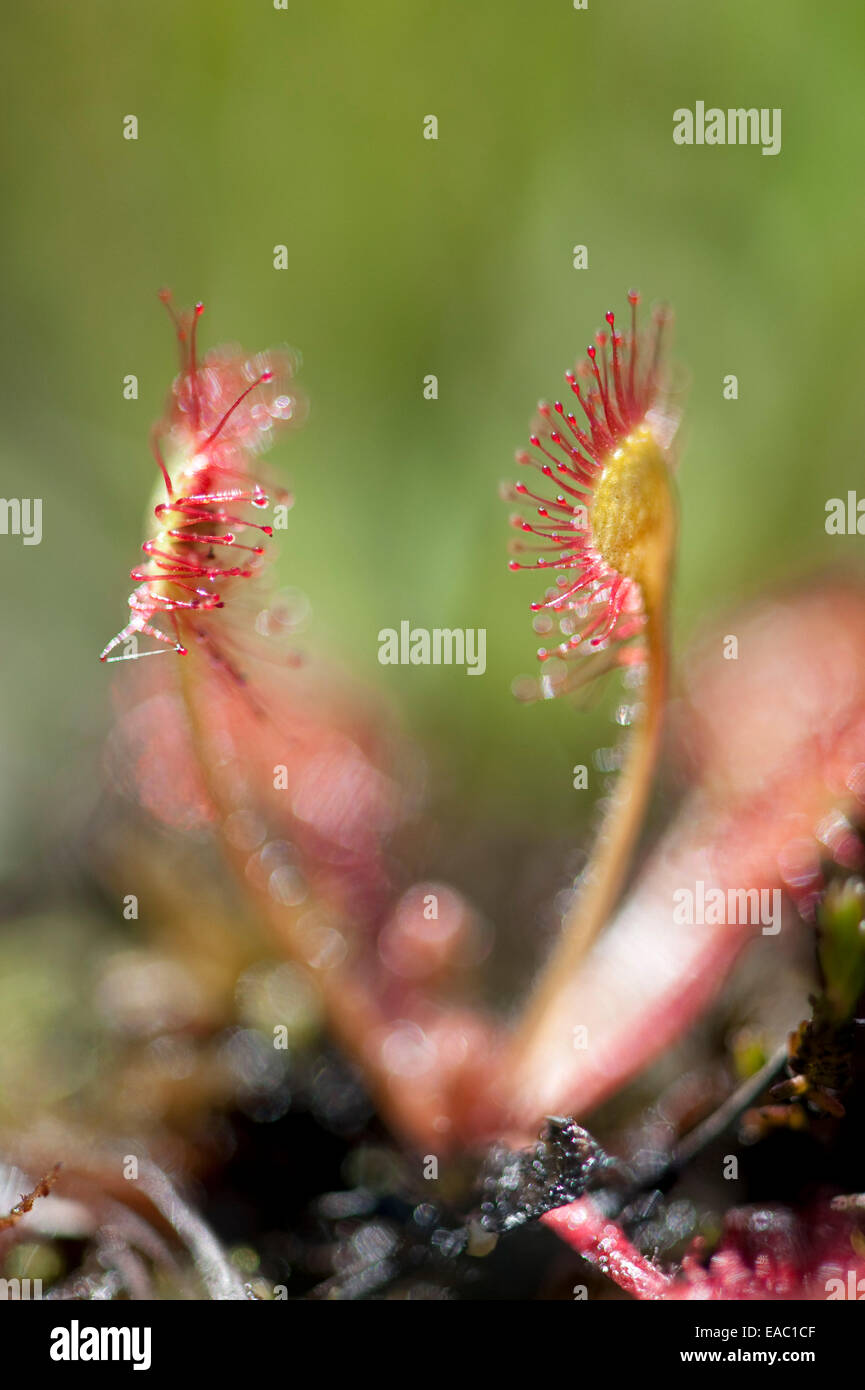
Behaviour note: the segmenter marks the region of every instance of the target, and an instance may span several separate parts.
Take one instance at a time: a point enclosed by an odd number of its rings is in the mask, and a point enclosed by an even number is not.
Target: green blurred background
[[[563,371],[632,283],[676,307],[676,356],[691,378],[681,471],[682,535],[676,618],[678,649],[706,616],[782,576],[857,557],[862,540],[824,535],[824,501],[860,483],[863,414],[862,99],[865,12],[857,0],[822,8],[809,0],[735,0],[699,6],[679,0],[594,0],[580,13],[566,0],[310,2],[183,3],[47,2],[5,12],[7,125],[3,142],[2,495],[44,498],[42,545],[2,537],[2,852],[4,869],[79,821],[95,794],[111,695],[128,673],[99,666],[100,648],[123,623],[145,505],[155,479],[146,438],[174,373],[174,344],[155,290],[171,284],[180,303],[204,299],[203,343],[238,341],[253,350],[286,340],[301,350],[310,419],[273,454],[275,470],[295,488],[298,503],[280,543],[280,580],[308,593],[314,619],[308,635],[389,692],[429,755],[434,803],[451,822],[563,830],[576,816],[570,767],[613,738],[604,706],[585,716],[554,704],[522,708],[509,693],[513,676],[536,669],[528,605],[538,584],[506,572],[507,508],[496,497],[539,395],[557,396]],[[378,667],[377,631],[405,617],[420,625],[488,628],[488,673],[480,680],[455,669]],[[783,152],[770,159],[754,147],[682,148],[672,142],[672,111],[701,99],[708,105],[783,108]],[[139,401],[122,400],[124,374],[139,375]],[[739,401],[722,399],[724,374],[739,376]],[[123,116],[140,118],[138,142],[122,139]],[[288,245],[290,269],[273,270],[274,244]],[[572,269],[574,244],[589,246],[589,269]],[[438,375],[439,401],[422,399],[425,374]],[[423,117],[438,116],[439,141],[422,139]]]

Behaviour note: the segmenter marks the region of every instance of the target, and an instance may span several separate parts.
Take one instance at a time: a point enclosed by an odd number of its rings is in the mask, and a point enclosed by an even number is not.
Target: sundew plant
[[[302,415],[289,354],[199,349],[196,332],[204,306],[173,314],[181,367],[151,441],[159,479],[154,525],[132,574],[131,620],[103,649],[101,661],[120,663],[113,755],[133,770],[129,794],[170,839],[170,869],[195,897],[206,858],[235,877],[231,896],[291,966],[249,971],[242,991],[257,990],[258,1049],[304,1056],[299,1019],[316,1018],[384,1126],[400,1166],[389,1182],[408,1223],[383,1219],[360,1195],[329,1198],[323,1210],[356,1212],[350,1239],[373,1253],[335,1262],[322,1287],[331,1296],[372,1295],[421,1278],[458,1286],[518,1228],[539,1221],[609,1280],[637,1299],[826,1298],[842,1259],[859,1261],[857,1194],[818,1190],[803,1210],[761,1211],[755,1226],[746,1208],[718,1206],[721,1225],[711,1245],[694,1219],[684,1232],[674,1190],[721,1138],[733,1152],[784,1133],[820,1135],[829,1152],[843,1151],[855,1108],[860,998],[865,981],[863,843],[856,828],[865,782],[853,692],[814,747],[807,719],[799,730],[766,731],[749,695],[719,675],[719,651],[704,656],[689,700],[698,755],[690,793],[625,895],[624,887],[649,800],[668,705],[671,597],[678,520],[673,477],[680,406],[673,404],[667,355],[670,311],[657,310],[647,331],[638,326],[639,294],[631,291],[629,327],[618,329],[614,310],[566,381],[574,405],[541,403],[521,465],[533,475],[503,490],[517,504],[511,571],[531,570],[549,586],[530,606],[543,638],[535,697],[569,699],[593,682],[623,679],[621,759],[598,831],[545,956],[510,1016],[465,997],[465,971],[487,969],[471,905],[453,888],[423,882],[401,889],[393,861],[400,830],[418,812],[412,762],[367,694],[352,693],[349,676],[299,646],[292,606],[269,585],[265,546],[287,522],[289,493],[262,480],[258,456],[281,425]],[[650,1109],[617,1153],[583,1122],[699,1019],[754,936],[778,934],[781,891],[812,941],[815,989],[788,1040],[768,1056],[757,1034],[732,1062],[741,1076],[693,1090],[679,1120],[668,1095],[663,1136],[647,1149]],[[722,784],[733,740],[760,765],[763,785],[785,785],[794,735],[810,750],[810,777],[771,802]],[[863,622],[854,590],[790,599],[783,622],[827,631],[845,606]],[[60,1146],[54,1166],[5,1219],[8,1233],[75,1168]],[[255,1066],[264,1109],[283,1068]],[[748,669],[747,681],[771,679],[772,646]],[[723,748],[699,726],[722,722],[736,720]],[[321,1070],[307,1083],[313,1107],[323,1105]],[[226,1297],[239,1288],[224,1255]],[[136,666],[157,653],[172,659],[156,668]],[[266,1277],[255,1285],[258,1297],[274,1296]]]
[[[802,4],[705,10],[627,0],[443,7],[298,5],[83,7],[9,17],[8,289],[0,543],[6,635],[0,861],[0,1294],[51,1304],[141,1304],[297,1302],[580,1302],[580,1331],[626,1359],[676,1316],[630,1305],[862,1301],[865,1276],[865,571],[862,550],[857,62],[863,17],[845,2],[831,20]],[[235,1340],[249,1372],[269,1363],[247,1323]],[[57,1359],[84,1359],[81,1317]]]

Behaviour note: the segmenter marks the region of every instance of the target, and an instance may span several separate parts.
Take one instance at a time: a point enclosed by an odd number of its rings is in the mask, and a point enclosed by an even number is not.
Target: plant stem
[[[647,623],[647,671],[643,714],[632,734],[626,764],[597,840],[594,856],[576,899],[562,921],[559,938],[531,992],[511,1041],[506,1067],[516,1065],[520,1073],[531,1072],[544,1045],[547,1024],[560,998],[566,993],[584,957],[615,906],[647,806],[662,730],[667,687],[667,627],[665,603],[650,610]]]
[[[220,832],[231,811],[235,810],[214,766],[211,741],[203,714],[209,682],[221,679],[222,674],[209,668],[209,659],[195,641],[188,642],[188,655],[179,659],[180,683],[196,760],[207,794],[218,815],[218,825],[224,853],[245,893],[254,898],[257,908],[285,952],[301,966],[319,997],[333,1037],[364,1074],[365,1082],[385,1122],[419,1148],[427,1147],[434,1138],[438,1143],[437,1152],[442,1152],[447,1142],[435,1126],[442,1109],[442,1098],[389,1072],[382,1061],[377,1042],[394,1021],[382,1003],[373,978],[351,954],[344,963],[318,971],[310,969],[297,933],[298,910],[281,905],[268,894],[252,885],[245,871],[247,856]],[[345,936],[351,940],[351,924],[345,923]]]
[[[648,1192],[667,1194],[690,1164],[707,1148],[719,1140],[742,1115],[785,1071],[789,1055],[788,1043],[779,1046],[756,1073],[742,1081],[720,1106],[681,1138],[661,1167],[635,1179],[625,1192],[618,1195],[604,1208],[608,1215],[618,1220],[635,1199]]]

